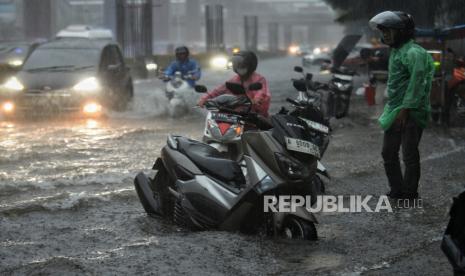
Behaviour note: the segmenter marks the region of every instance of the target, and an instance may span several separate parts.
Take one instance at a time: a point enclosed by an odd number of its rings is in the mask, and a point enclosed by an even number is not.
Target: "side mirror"
[[[294,88],[299,91],[302,92],[308,91],[307,90],[306,84],[304,80],[294,80],[293,83]]]
[[[303,68],[299,66],[295,66],[294,69],[295,73],[296,72],[302,73],[303,72]]]
[[[195,85],[194,90],[199,93],[206,93],[208,91],[206,86],[202,85]]]
[[[225,84],[227,89],[231,91],[234,94],[241,95],[245,94],[245,90],[243,86],[241,84],[237,83],[230,82],[226,82]]]
[[[305,77],[307,81],[308,81],[312,80],[313,76],[313,74],[309,73],[307,73]]]
[[[257,82],[258,83],[253,83],[249,85],[248,89],[251,90],[256,91],[262,89],[263,85],[262,87],[262,84]]]

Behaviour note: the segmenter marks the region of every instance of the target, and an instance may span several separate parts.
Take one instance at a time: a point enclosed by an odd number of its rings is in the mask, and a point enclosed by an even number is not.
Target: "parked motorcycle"
[[[328,85],[329,91],[334,100],[327,100],[328,104],[333,105],[328,109],[334,117],[338,119],[345,117],[348,115],[350,103],[350,100],[353,88],[353,78],[356,72],[343,67],[337,68],[331,68],[332,77]]]
[[[330,90],[328,84],[318,82],[312,80],[314,76],[310,73],[304,74],[303,68],[299,66],[295,66],[294,71],[302,74],[302,78],[299,79],[305,82],[306,86],[305,91],[298,91],[299,93],[298,97],[295,99],[297,102],[304,103],[307,105],[311,105],[321,111],[323,117],[328,118],[333,117],[333,110],[334,92]],[[292,81],[296,81],[293,78]]]
[[[316,101],[312,100],[312,96],[308,92],[308,87],[313,87],[314,91],[320,91],[316,88],[324,84],[311,81],[311,77],[307,75],[307,78],[293,81],[294,88],[299,92],[299,96],[295,99],[286,98],[286,101],[292,104],[293,109],[289,111],[285,109],[280,110],[280,114],[288,114],[304,121],[311,130],[311,133],[318,142],[320,153],[320,159],[322,158],[329,144],[331,129],[329,119],[325,117],[321,109],[316,105]],[[320,160],[318,160],[317,167],[317,175],[325,177],[329,179],[330,177],[327,170]],[[324,191],[324,185],[321,181],[320,177],[319,178],[323,193]]]
[[[453,203],[450,210],[450,219],[442,239],[441,248],[444,253],[447,257],[453,268],[454,275],[465,275],[465,192],[463,192],[453,199]]]
[[[194,93],[193,89],[186,80],[192,79],[192,74],[183,75],[178,70],[173,77],[164,76],[160,77],[166,82],[165,92],[168,102],[168,107],[167,105],[169,116],[175,118],[184,115],[189,112],[190,106],[194,100]]]
[[[458,58],[456,61],[456,66],[453,70],[453,74],[447,85],[446,102],[447,110],[446,114],[446,118],[450,126],[465,126],[465,62],[464,58]]]
[[[257,126],[259,130],[243,132],[241,138],[245,167],[243,171],[238,162],[224,157],[218,150],[207,144],[180,136],[170,135],[167,140],[167,145],[161,150],[161,157],[157,159],[153,167],[157,172],[154,178],[150,179],[142,172],[137,175],[134,182],[138,196],[146,212],[172,218],[175,223],[186,228],[199,230],[214,229],[233,231],[240,230],[249,233],[264,233],[275,236],[279,235],[286,238],[313,240],[318,238],[315,226],[316,221],[315,215],[303,207],[297,206],[295,212],[263,212],[265,196],[296,195],[308,195],[312,197],[311,204],[315,204],[316,196],[322,192],[319,185],[314,181],[318,158],[320,157],[320,146],[305,122],[297,117],[286,114],[273,115],[270,122],[253,113],[225,109],[224,110],[237,115],[239,119]],[[236,94],[243,93],[239,87]]]
[[[312,74],[304,74],[309,92],[307,95],[314,101],[314,105],[319,107],[326,118],[334,117],[338,119],[345,117],[348,115],[350,100],[353,89],[353,76],[357,74],[355,71],[342,67],[338,68],[327,68],[323,66],[322,69],[327,70],[332,73],[331,79],[327,84],[314,81],[312,81]],[[303,74],[303,67],[296,66],[293,70]]]

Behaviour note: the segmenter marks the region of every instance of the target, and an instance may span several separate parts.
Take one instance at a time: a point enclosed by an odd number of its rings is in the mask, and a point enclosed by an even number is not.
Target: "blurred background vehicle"
[[[331,57],[329,53],[323,53],[315,54],[311,53],[313,54],[304,55],[302,58],[302,66],[307,67],[316,66],[320,66],[323,64],[330,64],[331,62]]]
[[[0,43],[0,82],[4,81],[10,76],[16,73],[20,69],[26,58],[33,49],[39,45],[39,43],[33,43],[22,41],[18,41],[14,42],[13,41],[9,42],[4,42]]]
[[[104,107],[120,110],[124,109],[133,96],[132,80],[124,61],[118,45],[108,40],[81,38],[61,38],[44,44],[37,47],[26,60],[21,68],[17,73],[6,80],[0,87],[0,100],[3,114],[12,115],[26,111],[36,113],[71,111],[79,111],[87,115],[98,115]]]

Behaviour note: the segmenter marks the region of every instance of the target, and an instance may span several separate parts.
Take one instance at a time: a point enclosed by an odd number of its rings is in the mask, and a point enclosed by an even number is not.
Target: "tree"
[[[417,26],[425,28],[435,27],[436,19],[440,14],[437,13],[442,11],[441,6],[442,1],[434,0],[418,0],[414,1],[402,0],[323,0],[327,3],[337,12],[338,17],[335,21],[345,24],[349,24],[354,21],[362,21],[367,22],[372,17],[378,13],[387,10],[394,10],[404,11],[410,13],[414,18]],[[459,0],[450,2],[461,2]]]
[[[338,13],[338,17],[335,21],[346,24],[352,21],[362,20],[367,21],[374,15],[385,10],[398,10],[405,11],[413,15],[417,26],[424,28],[440,27],[446,25],[456,25],[465,24],[465,10],[463,7],[463,0],[447,0],[443,1],[433,0],[417,0],[413,1],[403,0],[323,0],[327,3]]]

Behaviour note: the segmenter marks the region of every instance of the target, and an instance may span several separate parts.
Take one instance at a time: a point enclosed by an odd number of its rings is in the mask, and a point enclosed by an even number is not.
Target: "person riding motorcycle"
[[[255,71],[258,64],[258,59],[254,52],[250,51],[240,51],[232,56],[233,71],[237,74],[227,82],[239,83],[246,89],[246,93],[252,104],[251,111],[259,114],[264,117],[268,117],[268,110],[270,105],[271,97],[266,80],[264,77]],[[201,108],[207,100],[226,93],[232,94],[232,91],[228,90],[225,84],[222,84],[200,98],[198,104]],[[262,84],[262,89],[253,91],[248,89],[249,85],[257,82]]]
[[[433,60],[426,50],[413,41],[415,24],[411,15],[407,13],[398,11],[385,11],[373,17],[369,23],[371,28],[381,31],[383,43],[391,47],[388,72],[389,76],[387,85],[388,95],[388,100],[383,113],[379,119],[379,123],[384,131],[384,137],[382,153],[386,173],[391,190],[388,194],[391,198],[406,198],[410,199],[418,197],[418,184],[420,177],[420,156],[418,148],[423,130],[426,126],[431,113],[430,100],[431,85],[434,72]],[[399,150],[401,146],[405,165],[405,173],[402,174],[399,158]]]
[[[193,59],[189,58],[189,53],[190,55],[189,49],[185,46],[180,46],[175,49],[176,60],[171,63],[167,68],[164,73],[164,80],[167,81],[171,78],[174,77],[176,72],[180,72],[185,79],[191,87],[195,86],[197,80],[199,80],[201,76],[201,71],[200,67],[197,62]]]

